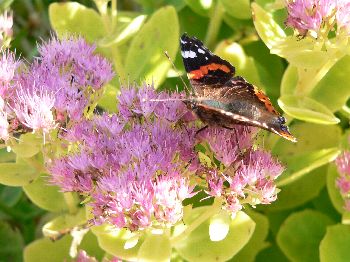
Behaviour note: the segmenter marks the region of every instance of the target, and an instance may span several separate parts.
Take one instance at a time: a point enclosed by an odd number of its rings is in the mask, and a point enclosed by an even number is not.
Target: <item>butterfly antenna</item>
[[[166,50],[164,53],[165,55],[168,59],[172,65],[174,70],[175,70],[177,74],[181,80],[185,87],[188,93],[189,92],[192,96],[194,92],[193,93],[193,89],[188,88],[188,87],[184,80],[179,72],[179,71],[176,67],[173,61],[168,54],[168,53]]]

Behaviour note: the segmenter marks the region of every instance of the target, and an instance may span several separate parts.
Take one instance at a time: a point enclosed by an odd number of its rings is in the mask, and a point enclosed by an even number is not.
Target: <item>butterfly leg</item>
[[[208,128],[210,126],[208,125],[205,126],[196,131],[195,136],[196,136],[201,132]]]

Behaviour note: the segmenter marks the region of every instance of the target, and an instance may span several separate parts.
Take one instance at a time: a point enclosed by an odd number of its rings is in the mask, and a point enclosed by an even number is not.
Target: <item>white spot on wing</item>
[[[181,54],[183,58],[193,58],[197,57],[196,53],[192,51],[181,51]]]
[[[186,44],[188,42],[183,40],[181,39],[180,39],[180,41],[182,44]]]
[[[199,48],[198,47],[198,52],[204,54],[205,54],[205,51],[203,49]]]

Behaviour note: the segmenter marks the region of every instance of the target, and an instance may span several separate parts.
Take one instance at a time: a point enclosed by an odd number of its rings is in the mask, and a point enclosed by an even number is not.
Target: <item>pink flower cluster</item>
[[[316,37],[320,36],[321,30],[325,31],[326,33],[334,29],[336,24],[339,30],[344,30],[348,35],[350,32],[350,21],[349,17],[350,9],[350,2],[347,0],[287,0],[288,17],[285,24],[297,30],[299,34],[305,36],[308,32],[312,32],[316,33]]]
[[[92,102],[93,94],[99,91],[104,84],[110,81],[113,76],[112,66],[107,60],[98,55],[94,54],[95,46],[87,44],[84,39],[71,37],[61,40],[54,38],[49,42],[39,46],[39,56],[31,65],[26,65],[22,62],[15,59],[15,54],[9,51],[1,51],[0,56],[0,139],[6,141],[19,130],[26,132],[33,131],[40,131],[47,133],[61,123],[69,121],[76,121],[83,117],[84,111]]]
[[[165,226],[178,222],[182,217],[182,201],[194,195],[193,188],[190,184],[190,176],[196,168],[195,154],[193,150],[195,129],[190,125],[182,123],[191,114],[181,101],[155,102],[150,102],[150,99],[170,99],[166,93],[156,93],[151,85],[138,90],[134,87],[123,89],[119,98],[119,114],[95,116],[92,120],[83,121],[73,126],[65,135],[65,139],[71,143],[77,143],[79,151],[55,161],[50,168],[53,183],[60,186],[64,191],[73,191],[92,196],[92,205],[96,223],[108,222],[120,227],[126,227],[133,231],[150,227]]]
[[[181,220],[183,215],[183,200],[191,197],[200,190],[207,192],[208,197],[219,197],[223,199],[223,208],[235,213],[242,208],[242,204],[268,204],[275,200],[277,191],[274,182],[283,170],[282,166],[266,152],[252,149],[253,136],[256,130],[252,128],[237,126],[236,131],[212,126],[196,134],[200,127],[194,116],[179,98],[184,98],[183,94],[168,94],[164,92],[157,93],[152,86],[122,88],[119,98],[119,113],[110,115],[105,114],[77,123],[70,128],[63,137],[75,150],[69,154],[55,160],[49,168],[52,175],[51,181],[65,191],[74,191],[86,196],[91,196],[91,204],[96,224],[107,222],[119,227],[125,227],[133,231],[150,227],[155,228],[172,226]],[[198,143],[210,145],[204,153],[214,157],[210,167],[200,162],[195,148]]]
[[[211,196],[219,196],[224,200],[226,209],[234,213],[242,209],[242,204],[248,203],[253,206],[260,204],[269,204],[276,200],[278,191],[273,181],[282,173],[284,169],[282,165],[272,158],[269,152],[253,149],[252,144],[252,140],[257,131],[257,128],[246,127],[237,125],[234,133],[230,130],[214,127],[208,128],[202,136],[209,145],[215,156],[224,165],[217,168],[202,168],[201,172],[206,173],[206,180],[208,184],[206,192]]]
[[[350,211],[350,151],[346,151],[336,159],[336,163],[338,170],[339,174],[340,174],[336,182],[336,184],[340,191],[340,193],[344,199],[345,203],[344,208],[348,211]]]

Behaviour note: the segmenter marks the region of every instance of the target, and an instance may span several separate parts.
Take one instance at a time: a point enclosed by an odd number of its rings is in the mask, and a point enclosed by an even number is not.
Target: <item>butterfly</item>
[[[202,122],[208,125],[214,125],[232,129],[238,124],[240,125],[253,126],[267,130],[293,142],[297,141],[295,137],[290,133],[286,125],[286,120],[273,106],[269,98],[263,92],[240,76],[235,76],[235,67],[227,61],[212,53],[201,41],[194,37],[190,37],[185,33],[180,37],[181,54],[186,72],[193,90],[192,98],[190,104],[191,108]]]

